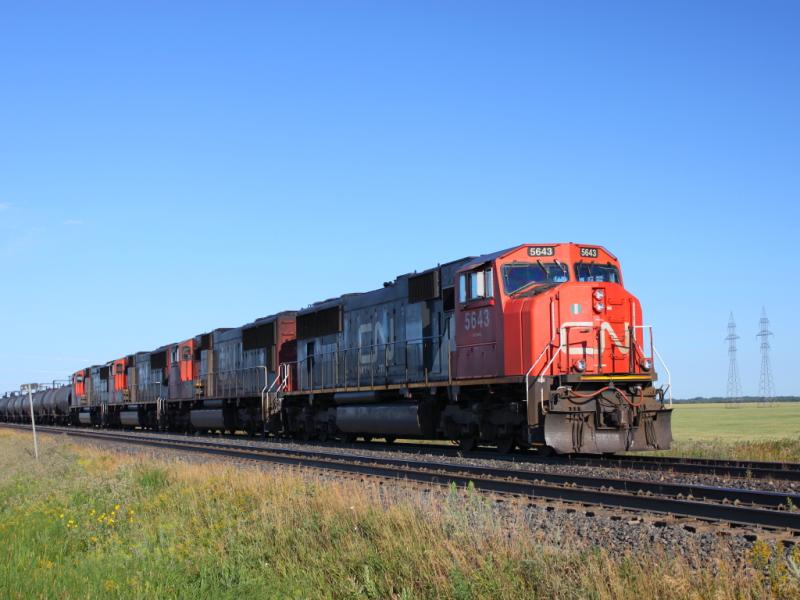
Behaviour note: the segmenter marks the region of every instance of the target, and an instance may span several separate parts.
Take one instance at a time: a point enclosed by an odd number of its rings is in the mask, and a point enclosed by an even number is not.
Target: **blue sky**
[[[79,368],[346,292],[369,290],[400,273],[525,242],[574,241],[604,244],[621,259],[627,286],[640,297],[679,396],[724,394],[727,372],[725,329],[731,309],[740,323],[740,367],[745,394],[758,392],[757,324],[764,304],[775,332],[772,359],[778,393],[799,393],[792,342],[800,336],[797,313],[800,164],[800,4],[788,0],[749,2],[227,2],[52,2],[6,5],[0,18],[0,390],[67,375]]]

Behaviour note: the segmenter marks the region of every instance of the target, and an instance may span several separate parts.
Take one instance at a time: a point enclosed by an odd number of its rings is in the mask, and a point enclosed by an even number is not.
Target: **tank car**
[[[0,397],[0,422],[4,422],[7,421],[7,409],[9,402],[11,398],[9,394],[7,393]]]
[[[55,388],[55,392],[51,398],[51,422],[60,425],[69,423],[71,396],[71,385],[62,385]]]

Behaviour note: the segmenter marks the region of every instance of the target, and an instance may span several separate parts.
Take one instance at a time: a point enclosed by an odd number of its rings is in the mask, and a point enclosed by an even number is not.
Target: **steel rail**
[[[466,485],[471,483],[476,489],[523,496],[642,511],[715,521],[724,521],[741,525],[786,529],[800,533],[800,513],[789,509],[791,503],[800,504],[800,497],[791,494],[701,486],[512,470],[489,467],[409,460],[346,455],[335,453],[279,448],[260,448],[203,440],[178,440],[165,438],[56,428],[47,428],[48,433],[59,433],[74,437],[126,443],[288,465],[428,483]]]
[[[465,453],[443,442],[427,444],[410,441],[387,444],[380,442],[367,442],[357,443],[358,447],[379,449],[388,452],[412,452],[445,456],[463,456],[478,459],[485,459],[515,463],[554,465],[569,465],[611,468],[621,468],[646,471],[669,471],[680,473],[751,479],[769,479],[787,481],[800,481],[800,463],[791,463],[674,457],[639,455],[620,455],[599,457],[582,455],[570,456],[540,456],[533,453],[523,452],[505,455],[488,450],[481,450]],[[312,441],[302,443],[323,448],[333,447],[341,448],[341,444]],[[11,427],[16,426],[27,428],[29,424],[11,423],[0,423]],[[228,436],[231,440],[239,436]]]
[[[725,503],[745,504],[771,508],[788,509],[792,506],[800,506],[800,494],[666,482],[658,482],[626,478],[615,478],[492,467],[410,459],[402,459],[355,455],[338,452],[271,447],[267,445],[262,447],[200,439],[183,441],[170,438],[154,438],[169,442],[186,443],[201,447],[224,448],[275,455],[385,466],[406,469],[426,469],[454,475],[466,474],[476,477],[519,480],[530,483],[539,482],[561,485],[574,485],[632,493],[687,498]],[[113,433],[98,432],[92,435],[106,435],[111,438],[120,437]],[[122,434],[129,439],[139,436]]]
[[[531,453],[523,452],[506,455],[481,450],[465,453],[442,444],[422,444],[410,442],[402,442],[389,445],[381,443],[372,443],[374,447],[378,447],[389,450],[411,451],[449,456],[463,455],[479,459],[487,459],[512,462],[555,465],[570,465],[613,468],[622,468],[647,471],[672,471],[678,473],[711,475],[734,478],[757,479],[769,479],[789,481],[800,481],[800,463],[790,463],[691,458],[687,457],[634,456],[620,455],[599,457],[595,456],[541,456]]]
[[[759,461],[728,459],[697,458],[691,457],[669,456],[634,455],[613,455],[605,458],[611,461],[619,461],[634,460],[644,462],[651,462],[663,464],[670,463],[692,464],[695,465],[721,467],[735,467],[770,470],[781,471],[793,471],[800,472],[800,463],[787,463],[767,461]]]
[[[768,463],[762,464],[757,462],[739,461],[694,459],[683,457],[627,456],[612,456],[599,458],[584,457],[565,458],[564,460],[576,464],[650,471],[670,471],[691,474],[703,474],[750,479],[770,479],[790,481],[800,481],[800,465],[793,463]]]

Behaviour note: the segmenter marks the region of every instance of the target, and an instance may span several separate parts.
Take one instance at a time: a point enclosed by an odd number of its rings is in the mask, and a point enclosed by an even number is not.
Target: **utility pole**
[[[771,368],[769,353],[770,348],[769,339],[773,334],[769,329],[769,320],[766,314],[765,308],[762,307],[762,314],[759,322],[760,326],[759,333],[755,336],[761,339],[760,347],[761,351],[761,366],[759,386],[759,394],[763,402],[769,402],[774,396],[774,383]]]
[[[28,393],[30,413],[33,436],[34,450],[35,457],[37,461],[39,460],[38,447],[38,443],[35,424],[35,418],[32,401],[32,394],[34,390],[38,389],[38,384],[33,383],[29,384],[25,384],[21,386],[21,390]]]
[[[727,385],[727,398],[729,402],[740,402],[742,397],[742,392],[738,369],[736,340],[740,338],[736,333],[736,324],[731,311],[727,328],[729,333],[725,339],[728,343],[729,367]]]

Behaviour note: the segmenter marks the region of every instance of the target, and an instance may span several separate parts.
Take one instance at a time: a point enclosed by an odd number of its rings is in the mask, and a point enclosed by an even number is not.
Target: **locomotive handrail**
[[[261,393],[262,417],[264,421],[272,414],[271,400],[270,395],[280,393],[285,387],[289,371],[287,363],[280,363],[277,371],[271,383],[268,384],[269,378],[269,367],[266,365],[260,365],[256,368],[264,368],[265,383]]]
[[[637,325],[633,327],[634,331],[637,329],[647,329],[650,334],[651,359],[656,356],[667,374],[668,381],[666,391],[669,395],[669,407],[673,407],[673,400],[671,386],[671,373],[667,365],[655,346],[653,340],[653,325]],[[644,354],[643,350],[639,350]]]
[[[560,335],[560,331],[556,331],[553,336],[550,340],[545,346],[541,353],[533,363],[526,373],[525,378],[526,400],[526,405],[529,401],[530,386],[529,383],[529,376],[543,356],[544,356],[548,349],[551,348],[556,337],[556,336]]]
[[[288,376],[291,365],[298,367],[298,375],[299,384],[304,390],[313,391],[319,389],[327,389],[326,384],[336,388],[340,387],[362,389],[362,379],[368,379],[369,387],[374,387],[378,377],[388,381],[390,365],[389,360],[389,352],[402,352],[402,361],[393,360],[392,368],[405,368],[405,383],[411,381],[409,374],[409,364],[419,373],[420,379],[428,383],[429,369],[424,365],[423,352],[428,343],[438,358],[439,364],[436,373],[447,377],[448,382],[452,379],[450,354],[454,340],[443,334],[436,336],[427,336],[410,340],[396,340],[388,342],[325,350],[303,358],[285,363]],[[349,385],[348,377],[354,373],[356,386]],[[363,363],[359,357],[366,356],[370,358],[368,365]],[[410,354],[409,347],[416,347],[416,352]],[[312,366],[307,374],[302,367]],[[353,364],[349,359],[354,356],[357,361]],[[314,379],[318,376],[322,379],[318,382]],[[446,350],[447,356],[439,355]],[[382,361],[380,354],[383,348]],[[365,373],[368,366],[369,372]],[[352,365],[354,369],[348,369]]]
[[[274,385],[275,380],[273,380],[273,383],[268,386],[267,384],[268,380],[268,369],[267,365],[259,365],[259,367],[264,369],[264,373],[265,381],[261,393],[262,420],[265,420],[268,413],[269,413],[269,409],[267,397],[269,393],[269,389]]]
[[[669,407],[672,408],[673,404],[673,400],[671,386],[671,375],[670,371],[668,367],[655,346],[653,344],[653,349],[655,354],[658,358],[667,374],[668,380],[667,389],[669,396]]]
[[[537,379],[540,383],[544,381],[544,377],[543,375],[549,368],[561,352],[564,346],[560,344],[556,351],[542,370],[541,370]]]

